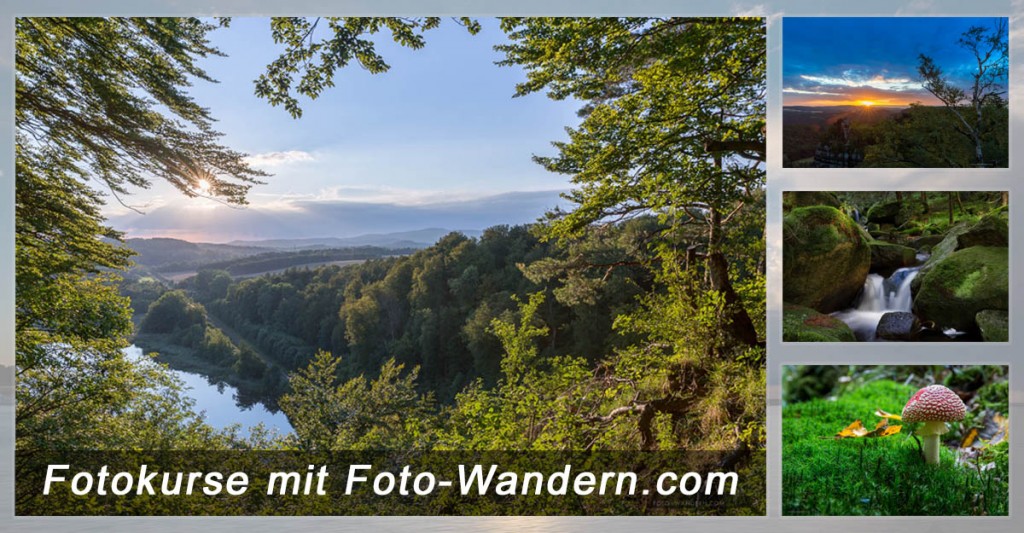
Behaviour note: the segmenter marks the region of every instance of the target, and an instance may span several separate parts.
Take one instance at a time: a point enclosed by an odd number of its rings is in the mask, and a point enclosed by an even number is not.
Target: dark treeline
[[[370,246],[348,248],[293,251],[268,252],[246,257],[214,262],[176,262],[158,266],[154,270],[158,272],[173,272],[197,269],[221,269],[237,276],[251,275],[308,264],[325,262],[363,260],[410,253],[413,249],[397,249],[393,250]]]

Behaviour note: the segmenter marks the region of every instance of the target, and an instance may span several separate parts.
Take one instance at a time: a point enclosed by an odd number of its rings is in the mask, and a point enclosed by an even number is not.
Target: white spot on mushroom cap
[[[966,407],[962,400],[951,390],[941,385],[931,385],[921,389],[911,397],[904,408],[902,414],[902,420],[907,423],[922,422],[949,422],[963,419],[966,412]]]

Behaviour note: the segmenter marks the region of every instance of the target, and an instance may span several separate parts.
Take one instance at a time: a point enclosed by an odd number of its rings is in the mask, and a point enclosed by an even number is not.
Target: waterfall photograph
[[[786,191],[783,195],[783,342],[932,341],[1008,342],[1009,299],[1008,252],[1008,193],[999,191],[843,192]]]

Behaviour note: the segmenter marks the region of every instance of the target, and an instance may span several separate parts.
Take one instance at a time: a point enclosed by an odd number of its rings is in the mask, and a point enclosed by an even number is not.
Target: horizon
[[[208,57],[198,62],[218,83],[196,81],[190,92],[198,104],[211,109],[224,144],[246,154],[251,166],[274,174],[248,192],[249,205],[239,209],[205,197],[188,198],[159,179],[148,189],[132,189],[122,204],[102,187],[96,187],[108,199],[103,211],[109,225],[129,238],[175,237],[194,242],[222,243],[237,240],[353,237],[371,233],[390,233],[434,227],[458,227],[473,231],[496,225],[534,222],[552,209],[565,205],[559,194],[570,189],[569,177],[549,172],[533,161],[533,155],[554,155],[552,142],[567,141],[566,127],[577,126],[579,101],[552,101],[544,93],[513,98],[516,82],[526,81],[523,70],[493,64],[504,56],[492,48],[507,41],[494,18],[481,19],[482,31],[473,37],[457,24],[447,23],[426,33],[426,46],[418,51],[401,48],[384,34],[373,39],[392,69],[376,76],[353,66],[338,71],[335,87],[316,100],[300,99],[305,112],[302,119],[292,119],[286,111],[254,96],[253,81],[280,52],[270,36],[269,18],[242,17],[211,34],[211,43],[228,57]]]

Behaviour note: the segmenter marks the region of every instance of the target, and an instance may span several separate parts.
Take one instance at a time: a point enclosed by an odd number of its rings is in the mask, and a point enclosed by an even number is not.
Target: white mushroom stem
[[[923,450],[926,464],[931,464],[935,465],[939,464],[939,454],[940,442],[939,437],[948,431],[947,423],[940,421],[927,421],[917,433],[923,439]]]

